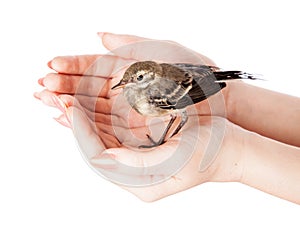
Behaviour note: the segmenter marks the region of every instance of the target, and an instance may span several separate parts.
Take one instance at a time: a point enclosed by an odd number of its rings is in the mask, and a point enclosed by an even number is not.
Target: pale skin
[[[224,100],[224,108],[211,110],[208,101],[204,101],[196,105],[196,112],[191,110],[191,116],[183,131],[188,135],[186,139],[180,139],[181,133],[171,138],[164,144],[148,152],[134,151],[129,145],[139,145],[133,140],[126,140],[126,136],[129,131],[139,138],[146,140],[145,134],[149,131],[146,125],[148,119],[131,110],[126,101],[121,101],[115,104],[121,91],[112,92],[110,88],[120,80],[125,68],[116,72],[116,67],[147,59],[151,51],[145,55],[145,51],[134,45],[121,51],[116,51],[114,56],[91,55],[56,57],[48,63],[49,67],[55,71],[38,81],[46,89],[34,94],[47,105],[59,108],[63,114],[56,119],[59,123],[72,129],[78,138],[79,145],[88,147],[87,157],[93,166],[117,172],[119,167],[114,161],[118,161],[131,166],[138,166],[153,165],[169,156],[179,142],[183,143],[187,148],[191,147],[189,142],[200,124],[193,123],[193,119],[200,119],[201,135],[197,140],[196,150],[190,160],[178,173],[161,183],[145,187],[133,187],[121,186],[145,201],[153,201],[200,184],[206,182],[240,182],[300,205],[300,99],[260,88],[241,82],[231,82],[217,95],[212,97],[211,102],[220,95]],[[199,171],[199,165],[204,154],[203,150],[212,135],[211,128],[220,124],[225,124],[225,131],[223,139],[218,155],[205,171]],[[131,44],[149,40],[140,37],[107,33],[100,34],[103,44],[109,51]],[[192,60],[181,55],[173,54],[170,60],[176,62]],[[195,53],[204,64],[215,65],[212,61],[205,56]],[[135,174],[138,179],[152,180],[154,176]],[[90,76],[85,76],[82,84],[84,88],[79,88],[79,80],[87,70]],[[95,110],[96,118],[92,115],[89,103],[96,102]],[[100,56],[101,65],[90,68]],[[96,83],[101,86],[102,91],[98,93],[99,87],[89,83]],[[97,127],[91,126],[93,120]],[[126,145],[119,140],[127,141]],[[118,128],[118,136],[114,133]],[[161,126],[159,122],[154,126]],[[80,94],[74,97],[75,92]]]

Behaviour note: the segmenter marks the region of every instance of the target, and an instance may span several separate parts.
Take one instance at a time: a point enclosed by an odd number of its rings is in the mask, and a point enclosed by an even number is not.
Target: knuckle
[[[78,91],[92,96],[96,94],[93,93],[97,92],[98,87],[96,86],[98,86],[96,80],[94,80],[94,79],[87,76],[85,77],[83,77],[80,82],[81,84],[79,86],[80,90],[78,90]]]
[[[60,92],[68,93],[72,93],[74,92],[72,77],[64,75],[60,75],[58,78],[58,84]]]

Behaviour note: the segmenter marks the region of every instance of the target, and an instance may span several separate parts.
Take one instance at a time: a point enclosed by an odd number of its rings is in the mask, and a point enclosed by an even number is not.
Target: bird
[[[147,134],[148,139],[152,143],[149,145],[140,145],[139,148],[150,148],[158,146],[166,142],[166,137],[174,122],[179,114],[181,115],[181,120],[176,128],[170,136],[170,138],[177,134],[187,122],[188,118],[186,109],[189,105],[193,105],[206,99],[220,91],[227,86],[225,80],[242,79],[258,79],[255,75],[236,70],[223,71],[214,66],[183,63],[160,63],[153,61],[138,61],[129,66],[126,70],[121,80],[110,89],[115,90],[121,88],[123,89],[123,94],[132,108],[140,114],[144,116],[161,117],[161,116],[170,115],[170,120],[162,135],[158,141],[153,140],[151,136]]]

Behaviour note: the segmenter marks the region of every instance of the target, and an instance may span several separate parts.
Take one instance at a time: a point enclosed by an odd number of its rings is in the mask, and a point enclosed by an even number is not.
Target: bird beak
[[[122,80],[120,82],[111,88],[113,90],[120,89],[121,88],[125,88],[123,87],[127,84]]]

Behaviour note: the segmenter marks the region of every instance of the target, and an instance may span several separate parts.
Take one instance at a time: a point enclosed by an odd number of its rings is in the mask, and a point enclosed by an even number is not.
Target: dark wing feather
[[[259,80],[263,80],[260,75],[254,74],[250,74],[246,72],[236,70],[222,71],[218,67],[214,66],[198,65],[182,63],[178,63],[174,65],[184,70],[188,70],[196,72],[200,74],[207,75],[211,73],[212,72],[215,77],[217,81],[224,80],[243,79]]]
[[[257,75],[250,74],[245,72],[232,70],[233,71],[220,71],[218,67],[202,65],[198,65],[183,63],[172,64],[177,67],[183,71],[188,71],[188,73],[192,74],[193,79],[192,83],[192,87],[188,94],[183,97],[177,102],[176,107],[178,109],[186,107],[188,105],[194,104],[201,101],[206,99],[212,95],[218,92],[223,88],[226,87],[226,83],[221,81],[225,80],[242,79],[260,79]]]
[[[194,79],[192,89],[182,98],[177,102],[176,107],[178,109],[184,108],[188,105],[190,105],[195,104],[204,100],[220,91],[222,88],[226,87],[226,83],[224,82],[218,82],[220,83],[215,82],[215,79],[213,79],[209,76],[210,77],[206,77],[199,79]]]
[[[216,93],[227,85],[223,82],[215,82],[216,80],[213,69],[211,67],[202,65],[182,64],[161,64],[163,71],[163,76],[159,78],[159,83],[158,81],[154,87],[154,85],[148,89],[148,101],[152,104],[163,109],[181,109],[206,99],[210,96]]]
[[[188,71],[192,74],[193,77],[192,86],[191,90],[182,98],[177,102],[176,107],[177,109],[184,108],[188,105],[191,105],[199,102],[204,100],[218,92],[223,88],[227,86],[225,82],[216,82],[216,78],[213,69],[217,69],[209,66],[202,65],[182,64],[174,64],[178,67]]]

